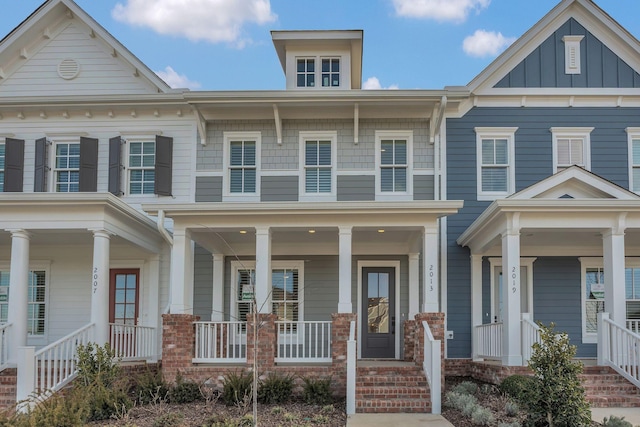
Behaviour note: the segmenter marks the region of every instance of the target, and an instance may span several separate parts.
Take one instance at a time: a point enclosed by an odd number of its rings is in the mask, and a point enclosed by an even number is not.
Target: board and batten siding
[[[640,108],[473,108],[463,118],[447,120],[447,200],[464,200],[464,207],[455,215],[448,218],[447,223],[448,269],[448,329],[455,331],[455,340],[448,340],[448,357],[455,358],[471,357],[471,323],[470,254],[469,249],[458,246],[456,240],[486,208],[490,202],[477,201],[476,152],[476,138],[475,127],[518,127],[515,137],[515,158],[516,192],[521,190],[551,175],[553,170],[552,157],[552,138],[551,127],[594,127],[591,137],[591,171],[625,188],[629,187],[627,127],[640,127]],[[538,266],[537,261],[534,265],[534,277]]]
[[[134,77],[134,67],[126,63],[118,56],[111,56],[109,46],[97,37],[92,39],[89,35],[90,29],[79,21],[74,19],[48,42],[35,52],[27,52],[29,56],[20,67],[0,83],[0,96],[45,96],[70,95],[150,94],[157,93],[157,89],[141,77]],[[81,68],[76,78],[65,80],[58,75],[58,66],[63,59],[75,59]]]
[[[571,18],[499,82],[495,88],[534,88],[551,87],[596,88],[640,88],[640,75],[579,23],[576,19]],[[567,35],[581,35],[585,38],[580,42],[581,58],[581,74],[565,74],[565,44],[562,38]]]

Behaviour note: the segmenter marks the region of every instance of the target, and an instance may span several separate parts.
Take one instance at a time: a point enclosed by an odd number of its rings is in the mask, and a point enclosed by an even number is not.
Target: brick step
[[[356,378],[356,387],[366,387],[387,386],[410,387],[421,387],[423,388],[427,386],[427,382],[425,378],[407,377],[371,377],[367,378]]]
[[[386,398],[391,399],[411,398],[412,399],[430,399],[430,394],[426,387],[413,387],[391,386],[376,386],[374,387],[356,387],[356,400],[361,399]]]
[[[356,399],[356,413],[427,413],[431,412],[431,405],[429,399],[381,399],[376,398],[372,399]]]
[[[636,407],[640,407],[640,396],[634,396],[615,394],[607,394],[605,395],[588,395],[587,400],[592,407],[600,408],[617,407],[623,407],[627,408]]]
[[[415,366],[405,366],[401,367],[357,367],[357,374],[362,376],[373,375],[387,375],[385,376],[394,375],[414,375],[418,376],[422,375],[422,368]]]
[[[635,385],[628,383],[620,383],[618,384],[583,384],[583,387],[587,395],[610,394],[629,395],[631,396],[640,395],[640,390]]]

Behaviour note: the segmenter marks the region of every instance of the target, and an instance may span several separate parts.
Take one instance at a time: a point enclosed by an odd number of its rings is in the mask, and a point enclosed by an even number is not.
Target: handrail
[[[9,360],[11,356],[10,352],[11,348],[11,336],[10,331],[12,324],[10,323],[5,323],[0,325],[0,371],[4,370],[7,366]]]
[[[356,372],[357,368],[356,346],[356,321],[354,320],[350,322],[350,327],[349,338],[347,342],[347,373],[346,396],[347,399],[346,408],[347,415],[351,415],[355,414],[356,408]]]
[[[608,313],[598,313],[598,365],[602,365],[609,366],[636,386],[640,388],[640,334],[634,332],[623,326],[617,324],[610,318]]]
[[[540,333],[539,335],[540,327],[531,318],[531,313],[523,313],[522,316],[521,330],[522,336],[522,347],[523,365],[526,366],[532,355],[533,351],[533,343],[540,343]]]
[[[427,381],[430,387],[432,414],[441,414],[441,387],[442,383],[441,366],[441,340],[435,340],[427,322],[423,320],[422,324],[424,331],[424,340],[423,367]]]

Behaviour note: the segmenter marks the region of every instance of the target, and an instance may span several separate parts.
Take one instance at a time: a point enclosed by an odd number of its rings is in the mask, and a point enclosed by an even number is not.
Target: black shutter
[[[161,136],[156,136],[155,176],[154,189],[154,193],[159,195],[168,196],[172,196],[172,165],[173,143],[173,138]]]
[[[121,181],[121,137],[114,137],[109,140],[109,167],[108,190],[111,193],[117,196],[122,196]]]
[[[23,190],[24,149],[25,140],[6,138],[5,145],[5,157],[4,180],[4,192],[22,192]]]
[[[47,143],[46,138],[42,138],[35,141],[35,161],[34,184],[34,192],[46,192],[46,175],[47,171],[46,160],[46,154],[47,156],[46,147]]]
[[[80,156],[79,179],[79,192],[96,192],[97,190],[98,149],[98,139],[82,137],[80,139]]]

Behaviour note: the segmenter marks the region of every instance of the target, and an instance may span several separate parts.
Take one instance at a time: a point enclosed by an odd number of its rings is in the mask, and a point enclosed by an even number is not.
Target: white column
[[[352,227],[348,226],[339,227],[339,296],[338,313],[352,313]]]
[[[224,321],[224,255],[220,254],[212,254],[213,261],[212,306],[211,321],[217,322]]]
[[[408,319],[412,321],[419,312],[419,289],[420,285],[419,280],[419,263],[420,257],[419,253],[411,253],[409,256],[409,312]]]
[[[475,327],[483,323],[482,308],[482,289],[483,285],[482,280],[482,255],[478,254],[471,254],[471,310],[472,356],[474,360],[477,360],[478,349],[478,345]]]
[[[271,236],[270,227],[256,227],[256,269],[255,271],[256,281],[254,290],[258,313],[266,314],[271,313],[272,309],[271,295],[272,287],[271,252]]]
[[[508,366],[522,366],[521,341],[521,336],[520,267],[520,234],[518,228],[510,226],[502,236],[503,285],[502,288],[503,310],[503,351],[502,364]]]
[[[110,234],[105,230],[98,229],[92,230],[94,243],[93,246],[93,265],[91,275],[91,321],[94,325],[94,332],[93,341],[99,345],[103,345],[109,342],[109,276],[110,254]]]
[[[173,239],[173,245],[171,257],[171,275],[170,294],[171,298],[170,311],[173,314],[193,314],[193,296],[194,288],[192,269],[190,266],[193,262],[192,246],[189,231],[183,228],[174,228]]]
[[[156,336],[154,351],[155,349],[154,357],[151,358],[151,361],[157,361],[157,355],[161,355],[161,344],[160,333],[161,329],[160,320],[160,299],[159,295],[160,285],[160,255],[155,255],[148,262],[147,300],[148,308],[147,318],[145,320],[145,325],[147,325],[156,328],[155,338]]]
[[[609,313],[612,320],[617,324],[626,327],[625,262],[625,241],[624,230],[610,230],[603,234],[603,258],[605,293],[605,311]]]
[[[28,296],[29,262],[30,234],[21,228],[16,230],[8,230],[11,234],[12,242],[11,251],[10,274],[8,316],[8,323],[12,323],[12,348],[23,347],[27,345],[28,321]],[[12,362],[16,361],[17,354],[12,351],[10,357]]]
[[[423,254],[424,258],[423,273],[423,312],[428,313],[440,312],[439,301],[439,282],[438,243],[438,233],[437,224],[434,224],[424,227],[423,238]]]

